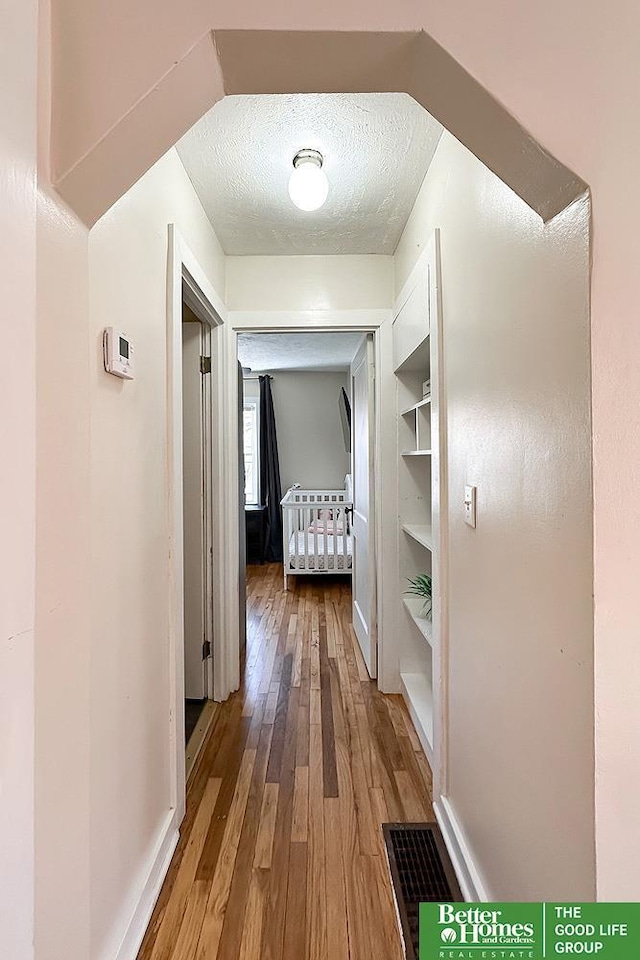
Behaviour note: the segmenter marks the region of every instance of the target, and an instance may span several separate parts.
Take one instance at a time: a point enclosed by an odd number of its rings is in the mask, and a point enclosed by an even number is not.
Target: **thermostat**
[[[111,327],[104,329],[103,340],[104,364],[106,372],[123,379],[133,379],[133,344],[126,334]]]

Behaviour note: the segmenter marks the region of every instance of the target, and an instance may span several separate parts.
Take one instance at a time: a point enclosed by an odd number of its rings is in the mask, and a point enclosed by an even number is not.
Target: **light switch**
[[[476,513],[477,489],[475,486],[465,485],[464,492],[464,519],[466,524],[473,528],[476,528]]]

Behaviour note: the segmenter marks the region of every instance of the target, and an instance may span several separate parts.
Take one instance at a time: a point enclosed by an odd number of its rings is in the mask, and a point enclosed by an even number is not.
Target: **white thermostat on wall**
[[[111,327],[104,329],[103,340],[104,364],[106,372],[123,379],[134,379],[133,348],[132,342],[126,334]]]

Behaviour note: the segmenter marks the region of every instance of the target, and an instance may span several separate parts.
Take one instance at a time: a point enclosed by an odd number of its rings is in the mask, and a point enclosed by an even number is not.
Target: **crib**
[[[313,575],[340,574],[351,576],[353,551],[350,525],[352,502],[349,476],[343,490],[320,490],[302,489],[296,486],[289,489],[281,502],[283,517],[284,589],[287,590],[289,576],[298,574]]]

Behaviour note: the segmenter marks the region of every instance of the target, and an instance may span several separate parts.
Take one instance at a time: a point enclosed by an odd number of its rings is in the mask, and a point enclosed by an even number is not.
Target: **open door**
[[[352,571],[353,625],[369,674],[373,679],[377,675],[376,584],[374,529],[374,453],[375,421],[373,336],[368,335],[351,363],[352,431],[352,458],[353,492],[352,537],[353,562]]]
[[[185,305],[182,333],[183,401],[183,519],[185,698],[189,700],[204,700],[208,694],[207,662],[211,655],[213,611],[213,586],[211,520],[212,485],[211,470],[211,347],[210,328],[199,321]]]

